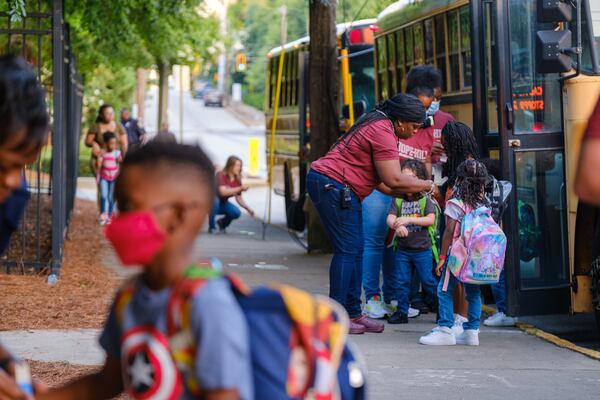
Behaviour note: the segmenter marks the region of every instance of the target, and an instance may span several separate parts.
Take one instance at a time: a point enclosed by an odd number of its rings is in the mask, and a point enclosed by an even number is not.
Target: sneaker
[[[502,312],[498,312],[484,320],[484,325],[494,327],[510,327],[515,326],[516,322],[517,322],[517,318],[508,316]]]
[[[218,226],[220,234],[221,233],[226,233],[226,226],[225,228],[223,219],[220,219],[216,221],[217,226]]]
[[[351,319],[351,323],[353,323],[361,325],[365,328],[365,332],[376,333],[380,333],[384,331],[385,326],[383,322],[376,321],[369,319],[366,315],[362,315],[358,317]]]
[[[389,303],[385,303],[384,306],[384,308],[388,317],[393,315],[397,310],[397,302],[398,301],[394,300]]]
[[[419,343],[425,345],[456,345],[456,340],[451,328],[438,326],[433,328],[431,332],[424,336],[419,339]]]
[[[408,318],[414,318],[420,315],[420,311],[417,309],[410,307],[409,306],[408,313]]]
[[[384,318],[386,314],[386,310],[384,308],[384,304],[379,296],[372,296],[367,302],[364,308],[364,312],[369,318],[378,319]]]
[[[401,312],[400,311],[396,311],[393,315],[388,318],[388,323],[391,324],[403,324],[408,323],[408,315]]]
[[[464,317],[459,314],[454,314],[454,323],[451,329],[456,337],[458,335],[463,332],[463,323],[468,322],[468,319]]]
[[[411,304],[411,308],[412,307],[420,311],[418,312],[423,315],[428,313],[430,310],[426,303],[425,303],[421,301],[418,301]]]
[[[362,325],[354,322],[351,320],[350,319],[349,328],[349,334],[363,334],[367,331],[366,330],[365,326]]]
[[[99,220],[99,224],[102,225],[106,225],[109,220],[108,214],[104,213],[103,212],[100,216]]]
[[[479,330],[471,329],[466,329],[460,334],[455,336],[456,341],[456,345],[457,344],[472,346],[478,346],[479,344],[478,333],[479,335]]]

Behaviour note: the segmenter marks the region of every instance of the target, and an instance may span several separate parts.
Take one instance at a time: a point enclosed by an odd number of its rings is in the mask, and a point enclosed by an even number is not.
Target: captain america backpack
[[[191,333],[190,316],[192,301],[196,293],[211,279],[227,279],[246,318],[250,340],[255,399],[276,399],[352,400],[365,398],[365,375],[363,363],[347,341],[349,319],[344,309],[329,298],[313,295],[286,285],[259,288],[251,290],[234,275],[224,275],[211,268],[209,262],[188,268],[186,275],[173,289],[168,302],[167,319],[167,335],[171,355],[179,373],[179,379],[190,392],[201,397],[202,388],[196,378],[194,362],[196,353],[196,346]],[[116,305],[117,311],[123,311],[131,300],[133,285],[126,286],[117,297]]]

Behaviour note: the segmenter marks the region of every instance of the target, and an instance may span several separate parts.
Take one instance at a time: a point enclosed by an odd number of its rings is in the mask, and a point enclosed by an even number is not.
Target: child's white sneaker
[[[384,308],[384,304],[381,300],[379,296],[374,296],[369,299],[364,307],[364,311],[366,315],[370,318],[375,319],[379,319],[384,318],[386,314],[386,310]]]
[[[502,312],[497,312],[483,321],[484,325],[494,327],[508,327],[515,326],[516,322],[517,322],[517,318],[512,317],[508,316]]]
[[[408,318],[415,318],[415,317],[419,316],[420,312],[419,310],[411,307],[409,307],[408,312]]]
[[[478,333],[479,335],[479,330],[471,329],[466,329],[460,334],[455,336],[456,344],[472,346],[478,346],[479,344]]]
[[[452,329],[453,334],[456,336],[462,333],[463,331],[463,323],[468,322],[468,319],[464,317],[459,314],[454,314],[454,323],[451,329]]]
[[[456,345],[456,339],[450,328],[438,326],[433,328],[431,332],[424,336],[419,339],[419,343],[426,345]]]

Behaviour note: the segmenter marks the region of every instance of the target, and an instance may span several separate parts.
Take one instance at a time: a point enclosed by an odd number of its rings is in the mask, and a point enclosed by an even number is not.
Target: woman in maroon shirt
[[[214,232],[218,225],[220,231],[224,232],[231,222],[241,216],[240,208],[228,201],[231,197],[235,197],[237,203],[243,208],[252,216],[254,216],[254,212],[247,204],[242,197],[242,193],[248,189],[248,185],[243,185],[241,180],[242,170],[242,163],[241,159],[235,156],[230,156],[227,160],[226,164],[222,171],[217,172],[216,176],[217,186],[217,197],[211,214],[209,220],[209,233]],[[223,217],[215,221],[217,215],[223,215]]]
[[[421,125],[425,116],[425,108],[418,98],[412,95],[399,94],[381,104],[374,110],[362,116],[348,132],[342,136],[326,155],[312,163],[307,179],[307,187],[311,200],[318,212],[334,248],[334,254],[330,267],[330,297],[343,305],[351,318],[350,333],[381,332],[385,328],[382,323],[369,320],[362,314],[361,303],[363,237],[361,201],[376,188],[385,193],[395,195],[425,191],[433,192],[435,187],[432,181],[420,179],[402,174],[398,154],[398,140],[411,137]]]

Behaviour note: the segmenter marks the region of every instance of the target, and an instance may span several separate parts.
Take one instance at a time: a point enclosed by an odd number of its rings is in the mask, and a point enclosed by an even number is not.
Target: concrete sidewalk
[[[480,336],[481,346],[426,347],[418,344],[418,338],[434,326],[434,316],[430,314],[412,320],[407,325],[387,325],[384,333],[350,337],[357,346],[367,363],[370,399],[561,399],[597,399],[600,393],[600,362],[555,346],[513,328],[493,329],[483,327]],[[254,219],[244,217],[236,221],[225,235],[202,235],[196,247],[196,257],[214,256],[220,258],[226,268],[237,273],[251,285],[264,284],[273,281],[289,283],[314,293],[326,294],[328,290],[328,267],[330,255],[308,255],[291,240],[284,230],[268,227],[266,241],[261,238],[262,224]],[[92,362],[98,354],[90,339],[96,332],[91,331],[51,332],[0,333],[0,338],[29,358],[47,361]],[[115,256],[107,256],[106,261],[115,269]],[[59,335],[51,341],[49,335]]]

